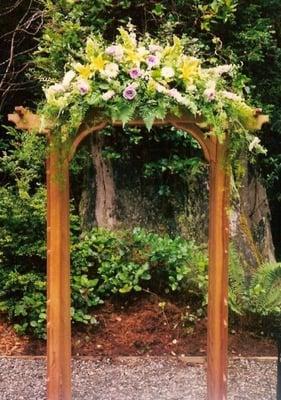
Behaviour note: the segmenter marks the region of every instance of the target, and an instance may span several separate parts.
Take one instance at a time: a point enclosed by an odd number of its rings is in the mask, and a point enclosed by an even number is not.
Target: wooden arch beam
[[[185,131],[189,133],[199,144],[203,152],[205,159],[209,162],[213,159],[215,159],[215,147],[214,142],[211,137],[207,137],[197,125],[198,121],[193,118],[188,117],[178,118],[173,117],[169,117],[163,120],[155,120],[152,126],[164,126],[169,125]],[[98,132],[103,129],[108,125],[115,126],[123,126],[123,123],[120,121],[103,121],[96,124],[82,124],[78,131],[78,132],[72,143],[69,153],[68,159],[71,161],[78,147],[83,140],[89,135],[93,133]],[[132,126],[144,126],[144,121],[139,119],[130,121],[125,125]]]
[[[89,123],[82,125],[73,141],[67,158],[61,163],[59,156],[66,156],[54,151],[50,152],[47,164],[47,191],[48,195],[47,232],[48,296],[47,305],[48,314],[47,321],[47,332],[48,396],[48,400],[71,400],[71,338],[70,315],[70,260],[69,227],[69,163],[81,141],[93,132],[103,129],[108,123],[119,127],[123,123],[119,121],[112,123],[108,121],[101,121],[97,125]],[[170,116],[164,120],[156,120],[154,126],[172,125],[187,132],[198,141],[210,166],[209,226],[209,256],[208,317],[208,337],[207,372],[208,400],[226,400],[227,394],[227,348],[228,326],[228,304],[227,300],[228,278],[228,241],[229,237],[228,218],[230,182],[227,160],[228,144],[227,139],[221,144],[215,136],[206,137],[200,128],[201,122],[189,116],[181,118]],[[45,134],[52,140],[51,127],[41,130],[41,121],[39,116],[22,107],[17,107],[16,112],[8,117],[20,129],[36,131]],[[256,122],[257,130],[268,120],[266,116],[257,113]],[[144,124],[142,120],[129,121],[128,125],[140,126]]]

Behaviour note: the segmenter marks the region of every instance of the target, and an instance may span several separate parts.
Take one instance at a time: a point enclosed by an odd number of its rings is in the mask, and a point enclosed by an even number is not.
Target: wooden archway
[[[47,382],[48,394],[48,400],[71,400],[71,327],[70,304],[70,267],[69,212],[69,164],[77,148],[83,139],[92,133],[100,130],[110,124],[116,126],[123,125],[120,121],[114,122],[105,121],[98,123],[90,122],[81,126],[66,155],[57,150],[50,151],[47,162],[47,314],[47,354],[48,376]],[[227,350],[228,328],[228,248],[229,230],[228,225],[229,187],[230,183],[227,159],[228,142],[227,137],[222,144],[218,141],[217,137],[205,135],[200,128],[200,122],[190,117],[177,118],[171,117],[164,120],[156,120],[154,126],[172,125],[187,132],[198,141],[210,166],[209,184],[210,188],[209,207],[209,256],[208,319],[207,366],[207,384],[208,400],[226,400],[227,394]],[[9,120],[14,122],[19,129],[39,130],[40,124],[40,118],[36,115],[19,107],[14,114],[9,115]],[[139,126],[144,125],[143,120],[132,120],[128,125]],[[46,130],[49,140],[52,146],[52,133]]]

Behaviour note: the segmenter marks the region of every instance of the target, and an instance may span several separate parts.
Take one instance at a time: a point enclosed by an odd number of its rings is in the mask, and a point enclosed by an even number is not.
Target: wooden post
[[[47,382],[48,400],[71,400],[71,328],[70,305],[70,276],[69,235],[69,181],[68,162],[62,163],[59,159],[58,155],[54,150],[50,152],[47,163],[47,276],[47,363],[48,377]]]
[[[229,196],[229,174],[226,163],[226,156],[227,144],[221,144],[214,137],[215,151],[215,159],[210,161],[210,178],[209,223],[209,279],[208,302],[208,337],[207,372],[208,400],[226,400],[227,396],[227,375],[228,309],[228,249],[229,233],[228,218]]]

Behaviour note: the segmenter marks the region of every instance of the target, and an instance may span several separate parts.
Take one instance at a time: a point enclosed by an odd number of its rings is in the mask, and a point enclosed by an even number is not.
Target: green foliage
[[[181,176],[185,178],[187,173],[196,174],[202,170],[203,163],[201,159],[197,157],[187,158],[181,158],[177,155],[172,155],[169,159],[163,158],[156,162],[146,163],[144,171],[144,175],[145,177],[161,175],[166,172],[168,172],[173,175]]]
[[[235,14],[237,10],[238,0],[213,0],[212,2],[206,5],[198,5],[198,9],[202,12],[201,21],[201,26],[202,30],[211,31],[212,29],[212,24],[225,23],[230,21],[231,23],[235,18]]]
[[[0,279],[1,284],[0,297],[0,312],[5,312],[14,323],[15,330],[19,333],[33,332],[37,337],[45,337],[46,308],[46,284],[44,275],[37,272],[22,273],[16,270],[10,272],[1,270]]]
[[[129,16],[141,34],[149,30],[153,37],[171,37],[175,33],[180,36],[185,35],[185,47],[191,55],[207,58],[210,66],[223,62],[241,64],[242,72],[235,79],[236,89],[248,94],[271,115],[272,125],[266,127],[263,141],[269,149],[270,156],[265,160],[261,159],[257,166],[262,169],[272,199],[276,201],[276,209],[280,210],[280,194],[279,187],[281,162],[280,153],[281,55],[280,0],[258,0],[251,2],[228,0],[200,0],[150,1],[146,0],[135,2],[125,0],[119,1],[106,0],[90,1],[60,0],[56,1],[44,0],[46,22],[36,58],[37,68],[35,75],[40,79],[48,73],[47,84],[52,84],[65,73],[64,65],[79,57],[79,50],[88,37],[100,33],[111,41],[115,37],[117,27],[128,22]],[[0,161],[1,182],[0,197],[0,309],[5,311],[16,324],[17,331],[25,332],[32,331],[38,335],[44,335],[43,321],[45,317],[45,247],[43,236],[45,229],[45,191],[41,185],[43,178],[45,146],[42,137],[20,134],[24,139],[24,147],[15,132],[10,131],[7,139],[0,141],[0,146],[3,156]],[[158,290],[172,290],[172,286],[206,302],[207,284],[207,255],[195,248],[187,264],[181,263],[181,254],[168,239],[154,238],[136,253],[130,246],[138,247],[128,232],[123,238],[95,232],[95,239],[85,238],[78,244],[79,224],[75,213],[72,217],[72,226],[76,239],[73,246],[73,275],[72,279],[73,321],[92,324],[90,308],[101,303],[104,295],[148,287]],[[280,265],[262,266],[256,274],[245,275],[237,256],[232,255],[230,266],[230,306],[233,312],[242,316],[253,314],[267,316],[280,312],[280,279]],[[150,133],[151,137],[162,145],[160,161],[147,161],[146,175],[159,177],[161,170],[166,174],[183,175],[186,167],[185,154],[177,152],[170,159],[164,149],[171,146],[164,136],[175,139],[184,133],[160,129]],[[123,161],[129,154],[132,145],[139,143],[144,147],[151,144],[137,128],[132,135],[131,128],[126,143],[117,153],[109,146],[106,150],[109,157]],[[72,122],[76,123],[84,116],[82,108],[80,113],[72,113]],[[73,167],[76,176],[81,175],[82,162],[78,161]],[[170,187],[164,180],[161,184],[162,193],[171,193]],[[275,217],[276,231],[279,239],[280,228]],[[151,123],[151,114],[147,111],[146,120]],[[132,110],[124,110],[124,120]],[[114,272],[110,268],[111,256],[114,263]],[[134,237],[147,235],[141,232],[135,233]],[[185,146],[184,142],[177,142],[176,147]],[[195,160],[194,169],[201,166]],[[11,146],[17,151],[11,154]],[[146,239],[142,238],[139,243],[144,243]],[[169,250],[165,253],[165,244]],[[97,99],[92,98],[93,105]]]
[[[235,251],[232,248],[232,261],[230,265],[230,291],[229,295],[230,307],[236,314],[247,316],[255,316],[259,318],[271,317],[273,319],[280,315],[281,311],[281,263],[269,263],[260,265],[256,271],[248,276],[240,264],[239,259]]]
[[[281,263],[274,264],[265,264],[260,267],[257,272],[253,277],[248,288],[248,292],[250,307],[250,311],[263,316],[267,316],[271,314],[275,314],[276,315],[281,313]]]
[[[188,301],[195,301],[202,313],[207,303],[207,291],[208,281],[207,277],[208,263],[205,251],[191,242],[178,237],[172,238],[167,235],[162,236],[136,227],[133,231],[110,232],[105,230],[94,229],[82,238],[74,237],[71,254],[72,266],[71,286],[72,292],[72,319],[73,323],[95,324],[96,320],[92,313],[94,308],[102,303],[105,298],[114,295],[122,296],[133,291],[138,292],[144,290],[152,291],[160,294],[174,292],[182,293]],[[31,333],[44,339],[46,314],[45,307],[46,302],[45,271],[41,272],[34,266],[31,272],[26,272],[26,268],[30,269],[31,265],[18,265],[12,267],[2,262],[0,272],[0,311],[6,313],[15,324],[15,329],[21,333]],[[230,267],[230,291],[229,295],[230,309],[234,314],[244,316],[254,315],[260,320],[265,317],[273,318],[281,312],[281,268],[280,264],[261,266],[252,276],[247,277],[239,262],[236,252],[232,252]],[[45,260],[41,259],[42,265]]]
[[[44,74],[48,70],[50,83],[59,78],[65,72],[63,67],[67,62],[71,62],[78,49],[88,36],[99,33],[111,41],[116,34],[117,27],[131,21],[143,35],[147,30],[155,37],[170,37],[175,33],[180,36],[186,35],[186,47],[194,57],[200,53],[202,57],[209,60],[210,64],[227,62],[241,65],[242,69],[240,76],[242,90],[252,97],[258,105],[271,115],[272,124],[264,127],[263,143],[268,149],[269,158],[261,157],[255,168],[260,169],[268,188],[272,201],[271,205],[274,212],[273,226],[277,241],[279,242],[279,228],[278,224],[280,205],[280,191],[275,189],[280,186],[280,138],[281,126],[280,122],[281,88],[280,70],[281,66],[281,40],[280,17],[281,5],[279,0],[257,0],[249,2],[242,0],[198,0],[152,1],[144,0],[140,2],[103,0],[95,1],[57,1],[45,0],[46,22],[37,60],[37,75]],[[243,75],[248,75],[247,81]]]
[[[137,228],[133,232],[125,231],[113,233],[108,231],[95,229],[81,239],[76,238],[72,248],[72,273],[71,278],[72,300],[72,321],[78,323],[95,324],[96,320],[91,314],[94,307],[102,303],[105,298],[111,295],[123,295],[132,291],[138,292],[144,289],[153,290],[161,293],[164,289],[165,293],[183,290],[192,292],[195,286],[203,289],[201,284],[205,285],[207,260],[203,253],[194,243],[185,241],[179,237],[173,239],[168,236],[162,236]],[[14,321],[16,330],[21,333],[32,333],[40,337],[45,337],[45,314],[46,292],[45,273],[41,273],[34,268],[32,272],[24,272],[23,266],[13,267],[4,266],[0,270],[0,311],[7,313],[10,319]],[[204,270],[201,281],[194,278],[194,272],[199,270]]]
[[[89,277],[95,276],[99,281],[97,288],[97,292],[103,296],[112,293],[127,293],[131,291],[139,291],[143,288],[149,288],[151,284],[155,290],[163,289],[167,292],[180,289],[185,278],[189,276],[191,269],[195,263],[193,256],[195,247],[200,252],[193,243],[187,242],[179,237],[173,239],[168,236],[161,236],[138,228],[131,232],[127,231],[116,233],[112,233],[101,230],[95,230],[85,236],[83,240],[73,246],[73,262],[74,268],[78,268]]]
[[[8,150],[3,152],[3,155],[0,159],[0,171],[4,179],[4,183],[0,189],[0,227],[0,266],[11,264],[23,266],[28,273],[28,267],[25,263],[34,266],[40,267],[45,256],[45,207],[46,193],[44,187],[39,183],[44,170],[45,144],[44,139],[34,135],[19,133],[14,130],[8,130],[13,147]]]

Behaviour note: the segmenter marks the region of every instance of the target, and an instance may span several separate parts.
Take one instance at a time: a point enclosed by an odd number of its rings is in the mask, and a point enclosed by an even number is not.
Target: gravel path
[[[162,357],[156,358],[132,358],[117,360],[73,361],[73,400],[206,400],[206,386],[205,367],[201,365],[189,365],[181,361]],[[0,400],[46,400],[45,389],[46,368],[44,360],[31,360],[0,358]],[[229,389],[228,400],[276,400],[275,388],[276,384],[276,361],[262,361],[237,360],[230,362],[229,377]]]

